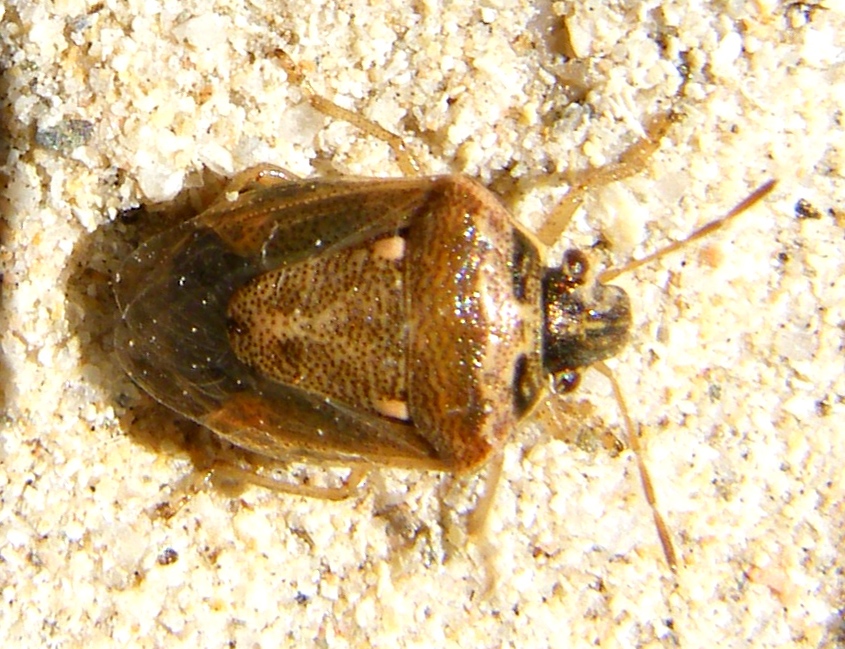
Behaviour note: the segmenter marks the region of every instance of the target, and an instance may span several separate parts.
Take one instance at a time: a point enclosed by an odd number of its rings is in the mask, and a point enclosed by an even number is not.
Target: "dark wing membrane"
[[[283,263],[291,263],[339,247],[352,246],[377,236],[406,227],[416,215],[428,205],[430,194],[438,179],[433,178],[283,181],[268,187],[260,187],[241,194],[233,201],[221,201],[198,217],[197,221],[214,230],[230,249],[245,257],[262,256],[266,268],[274,268]]]
[[[115,289],[121,313],[115,340],[119,360],[133,380],[160,402],[219,433],[237,445],[277,459],[314,458],[430,468],[443,468],[433,448],[409,425],[355,411],[259,376],[236,358],[229,344],[226,314],[231,295],[241,285],[270,268],[400,230],[427,206],[432,179],[375,181],[316,181],[288,182],[247,192],[231,203],[221,203],[192,220],[152,238],[137,249],[121,269]]]

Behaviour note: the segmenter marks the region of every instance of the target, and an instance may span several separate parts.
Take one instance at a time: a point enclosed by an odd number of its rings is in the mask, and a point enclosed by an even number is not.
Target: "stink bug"
[[[198,216],[143,243],[122,266],[116,288],[121,317],[115,341],[120,361],[134,381],[159,401],[245,449],[276,460],[318,461],[355,467],[383,466],[465,473],[475,471],[495,457],[520,424],[549,393],[572,390],[580,371],[616,354],[628,339],[631,321],[630,302],[623,289],[605,283],[618,269],[593,278],[583,252],[568,251],[561,266],[549,266],[545,244],[517,223],[494,194],[463,175],[367,179],[299,179],[273,167],[243,171],[220,200]],[[414,166],[395,136],[316,95],[304,86],[315,108],[352,122],[393,145],[403,170],[411,174]],[[649,139],[632,147],[628,160],[604,176],[604,183],[629,174],[660,138],[655,128]],[[669,536],[658,514],[642,461],[639,466],[669,564],[677,563]],[[725,217],[692,234],[688,242],[721,225],[771,191],[770,182]],[[565,200],[554,219],[562,222],[584,187],[579,187]]]

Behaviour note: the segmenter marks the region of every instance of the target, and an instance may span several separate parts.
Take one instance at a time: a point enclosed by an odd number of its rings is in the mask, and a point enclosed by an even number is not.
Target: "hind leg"
[[[300,87],[311,105],[317,110],[332,118],[348,122],[358,128],[363,132],[388,144],[393,151],[399,166],[405,176],[419,176],[419,166],[408,151],[402,138],[370,120],[355,112],[342,107],[316,93],[308,82],[303,72],[283,50],[276,50],[276,54],[290,79]]]

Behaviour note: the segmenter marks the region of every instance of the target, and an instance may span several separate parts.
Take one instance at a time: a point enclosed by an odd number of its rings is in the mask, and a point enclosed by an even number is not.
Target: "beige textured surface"
[[[9,645],[266,646],[520,646],[843,647],[845,481],[845,279],[845,7],[840,0],[823,1],[823,8],[768,2],[370,2],[301,2],[172,0],[7,2],[0,5],[0,195],[3,285],[0,331],[4,418],[0,448],[0,635]],[[486,543],[467,542],[465,529],[474,483],[452,486],[448,477],[395,471],[373,474],[358,497],[339,503],[305,500],[248,486],[240,495],[204,490],[168,520],[152,514],[192,468],[182,437],[189,428],[133,388],[111,358],[109,274],[131,246],[125,226],[112,224],[119,209],[165,200],[199,183],[203,166],[226,176],[258,162],[274,162],[302,175],[329,171],[370,175],[397,173],[385,146],[311,111],[268,53],[282,46],[309,71],[314,88],[405,136],[427,173],[461,169],[515,195],[516,217],[535,229],[566,183],[541,172],[610,161],[649,116],[671,106],[682,52],[689,70],[682,116],[641,174],[596,192],[566,234],[580,246],[604,239],[614,261],[641,254],[722,213],[766,178],[779,179],[777,191],[735,225],[700,247],[619,280],[634,298],[636,334],[632,345],[613,363],[638,424],[663,511],[683,560],[675,582],[664,563],[630,454],[589,453],[554,439],[532,425],[508,449]],[[604,380],[588,374],[583,389],[557,420],[564,426],[582,400],[584,428],[613,429],[619,417]],[[555,38],[544,35],[554,10],[565,15],[588,85],[569,106]],[[817,208],[819,218],[795,218],[799,198]]]

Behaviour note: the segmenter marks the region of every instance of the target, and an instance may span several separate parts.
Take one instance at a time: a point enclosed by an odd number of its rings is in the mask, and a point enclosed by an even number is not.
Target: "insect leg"
[[[622,392],[611,370],[605,363],[600,361],[591,366],[603,375],[610,381],[613,391],[621,412],[628,440],[629,445],[637,461],[638,469],[646,499],[652,511],[654,521],[667,563],[673,572],[677,571],[677,555],[667,526],[658,509],[656,498],[650,476],[642,456],[639,440],[634,430]]]
[[[470,536],[476,536],[482,533],[485,529],[488,521],[491,508],[494,501],[498,486],[501,476],[504,457],[500,452],[490,460],[489,467],[484,482],[484,491],[479,497],[478,501],[469,516],[467,527]]]
[[[355,112],[344,108],[316,93],[307,81],[303,72],[283,50],[276,50],[275,54],[279,59],[290,80],[300,86],[312,107],[330,117],[348,122],[367,134],[383,141],[388,144],[396,156],[398,164],[404,176],[419,176],[419,166],[408,151],[402,138],[379,125]]]
[[[358,489],[368,473],[364,467],[352,467],[348,475],[341,485],[334,487],[323,487],[300,483],[287,482],[265,475],[254,468],[248,469],[224,460],[214,460],[212,464],[198,473],[194,473],[184,478],[173,488],[170,500],[157,506],[153,514],[154,518],[170,519],[188,504],[194,496],[216,482],[243,484],[251,484],[278,492],[307,497],[338,501],[351,497]]]
[[[571,172],[568,179],[571,189],[552,210],[537,235],[540,241],[549,246],[553,245],[566,229],[574,213],[584,199],[585,194],[595,192],[597,188],[631,176],[641,171],[649,158],[658,148],[663,137],[676,118],[676,113],[670,111],[650,118],[645,125],[646,136],[636,141],[623,152],[616,161],[597,168],[592,168]]]
[[[339,487],[326,487],[314,486],[304,483],[295,483],[282,481],[255,471],[230,464],[217,462],[210,471],[209,479],[214,480],[241,482],[247,482],[274,491],[307,497],[331,500],[345,500],[354,494],[367,475],[367,470],[361,467],[352,467],[345,481]]]
[[[261,187],[267,187],[293,181],[301,180],[300,177],[281,167],[268,163],[262,163],[238,172],[229,182],[226,186],[223,194],[241,193],[246,190]]]

